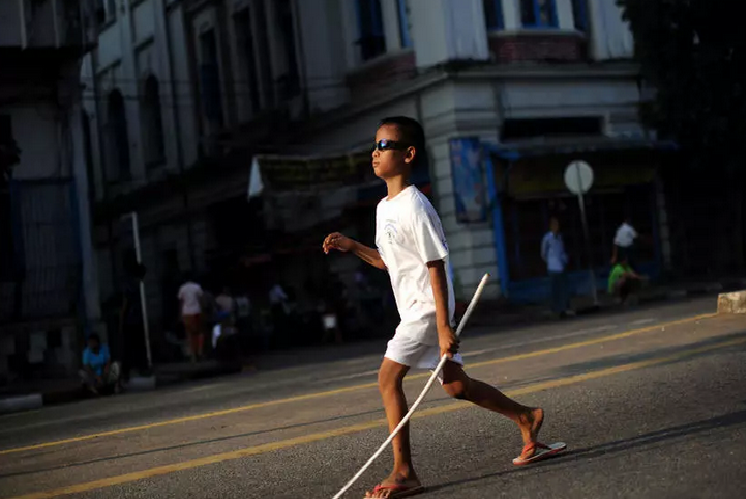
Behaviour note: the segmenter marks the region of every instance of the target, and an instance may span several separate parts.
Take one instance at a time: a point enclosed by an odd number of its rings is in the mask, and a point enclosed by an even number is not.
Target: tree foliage
[[[657,89],[656,99],[642,109],[641,118],[664,135],[676,139],[693,164],[711,167],[718,165],[742,170],[746,169],[746,71],[746,40],[737,11],[745,6],[741,0],[617,0],[634,35],[636,56],[640,62],[643,78]]]

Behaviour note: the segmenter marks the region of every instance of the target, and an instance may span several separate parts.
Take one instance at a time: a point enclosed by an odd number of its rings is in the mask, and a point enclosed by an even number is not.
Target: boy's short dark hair
[[[425,137],[423,128],[417,120],[406,116],[390,116],[382,119],[379,124],[379,128],[385,125],[393,125],[397,127],[401,135],[401,140],[409,146],[415,146],[416,153],[412,168],[418,167],[424,163],[425,159]]]

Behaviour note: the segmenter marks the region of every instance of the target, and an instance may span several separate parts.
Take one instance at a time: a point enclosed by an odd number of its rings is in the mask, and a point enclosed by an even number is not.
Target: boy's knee
[[[468,390],[467,383],[460,380],[443,385],[443,387],[448,394],[450,396],[455,399],[462,400],[468,400]]]
[[[381,371],[383,372],[379,372],[378,383],[380,392],[383,394],[389,393],[393,391],[402,390],[402,382],[403,378],[396,373]]]

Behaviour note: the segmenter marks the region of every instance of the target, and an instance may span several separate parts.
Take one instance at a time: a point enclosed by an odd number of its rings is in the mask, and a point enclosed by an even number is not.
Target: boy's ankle
[[[401,465],[395,467],[393,474],[397,479],[406,480],[410,480],[416,478],[416,474],[412,465]]]

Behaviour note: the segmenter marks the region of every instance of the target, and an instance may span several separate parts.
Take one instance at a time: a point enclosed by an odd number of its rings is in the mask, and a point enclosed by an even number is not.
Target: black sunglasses
[[[378,150],[376,151],[398,150],[400,151],[405,150],[410,146],[401,141],[397,141],[386,139],[381,139],[372,147],[372,151]]]

